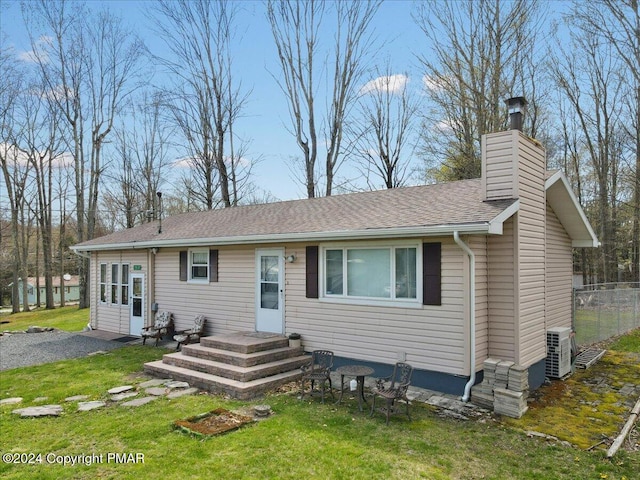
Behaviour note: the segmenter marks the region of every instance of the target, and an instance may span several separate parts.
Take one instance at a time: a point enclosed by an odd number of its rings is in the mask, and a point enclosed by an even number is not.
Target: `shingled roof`
[[[457,230],[461,233],[502,233],[502,222],[518,209],[518,200],[482,201],[480,179],[474,179],[440,184],[392,189],[272,203],[181,214],[164,218],[160,234],[158,221],[117,232],[76,245],[72,248],[77,251],[164,246],[204,245],[304,241],[356,238],[386,238],[394,236],[420,236],[446,234]]]

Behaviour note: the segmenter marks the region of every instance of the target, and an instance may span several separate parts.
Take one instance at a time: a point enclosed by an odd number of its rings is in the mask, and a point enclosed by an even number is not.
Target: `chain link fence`
[[[605,340],[614,336],[620,335],[640,326],[640,283],[612,283],[606,284],[587,285],[580,289],[574,289],[573,300],[574,309],[573,322],[573,327],[576,333],[576,342],[579,346]]]

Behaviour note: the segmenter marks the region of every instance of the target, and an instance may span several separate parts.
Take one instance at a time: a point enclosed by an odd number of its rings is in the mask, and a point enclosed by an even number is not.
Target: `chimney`
[[[522,131],[523,121],[525,110],[527,103],[526,98],[522,97],[512,97],[505,101],[506,105],[507,104],[510,121],[510,129]]]
[[[544,198],[544,184],[546,165],[545,152],[538,142],[527,137],[522,131],[524,110],[527,103],[524,97],[515,97],[509,99],[505,102],[508,107],[510,119],[510,130],[485,134],[482,138],[482,193],[484,201],[522,198],[535,190],[539,198]]]

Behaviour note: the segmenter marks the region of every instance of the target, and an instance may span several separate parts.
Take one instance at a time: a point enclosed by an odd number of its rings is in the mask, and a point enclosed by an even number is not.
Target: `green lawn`
[[[81,331],[89,322],[89,309],[79,309],[76,305],[48,310],[44,309],[39,309],[28,312],[23,312],[15,314],[0,314],[0,331],[11,330],[25,330],[30,326],[52,327],[58,329],[68,331]]]
[[[128,408],[115,405],[89,412],[76,412],[76,403],[64,403],[64,397],[86,393],[93,399],[106,399],[108,388],[124,384],[136,385],[147,379],[141,373],[142,363],[162,357],[166,350],[152,347],[127,346],[105,354],[0,372],[0,398],[19,396],[24,398],[22,406],[33,405],[36,397],[47,396],[45,403],[61,403],[64,407],[63,415],[56,418],[23,419],[11,413],[16,406],[0,406],[0,449],[2,453],[42,454],[42,463],[32,465],[0,463],[0,476],[4,479],[137,479],[151,478],[174,479],[200,478],[223,479],[378,479],[589,479],[632,480],[640,469],[640,455],[622,452],[612,461],[605,460],[603,451],[588,451],[552,445],[543,440],[529,438],[519,429],[493,420],[464,422],[441,418],[431,409],[421,404],[412,406],[413,422],[398,415],[387,427],[381,415],[372,418],[359,412],[354,401],[339,406],[315,400],[300,402],[294,393],[272,394],[254,402],[242,402],[205,394],[171,400],[163,398],[141,407]],[[232,410],[258,404],[270,404],[275,414],[268,419],[221,436],[202,440],[173,429],[171,422],[222,407]],[[102,455],[102,462],[67,466],[46,461],[84,455],[85,463]],[[145,462],[120,464],[107,460],[112,453],[126,453]]]

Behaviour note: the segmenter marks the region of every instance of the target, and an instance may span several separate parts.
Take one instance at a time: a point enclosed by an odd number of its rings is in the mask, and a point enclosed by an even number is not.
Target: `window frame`
[[[320,251],[318,264],[320,289],[319,294],[319,300],[324,302],[360,305],[385,306],[395,306],[409,308],[423,308],[423,284],[422,241],[388,241],[386,242],[349,242],[320,245]],[[415,249],[416,294],[415,298],[408,298],[396,297],[395,289],[391,289],[389,297],[378,297],[352,296],[348,295],[348,250],[381,249],[389,250],[390,260],[389,271],[390,285],[396,285],[396,249],[410,248]],[[342,271],[343,285],[343,294],[327,294],[327,251],[334,251],[342,249],[342,259],[343,267]]]
[[[128,307],[129,305],[130,278],[131,271],[129,263],[121,263],[119,269],[120,267],[119,282],[119,291],[120,299],[119,297],[120,305],[123,306]],[[127,268],[126,284],[123,279],[125,265]],[[126,286],[126,296],[124,290],[124,289]]]
[[[210,248],[193,248],[188,250],[187,257],[187,283],[198,284],[208,284],[210,281],[211,268],[210,259]],[[197,253],[205,254],[206,261],[206,275],[202,277],[193,277],[193,255]],[[201,266],[205,266],[204,264],[195,264]]]
[[[108,263],[100,263],[99,270],[99,303],[103,304],[107,304],[107,275]]]
[[[110,286],[109,297],[111,305],[120,305],[120,293],[119,289],[120,279],[120,265],[117,263],[111,263],[111,280],[109,284]]]

